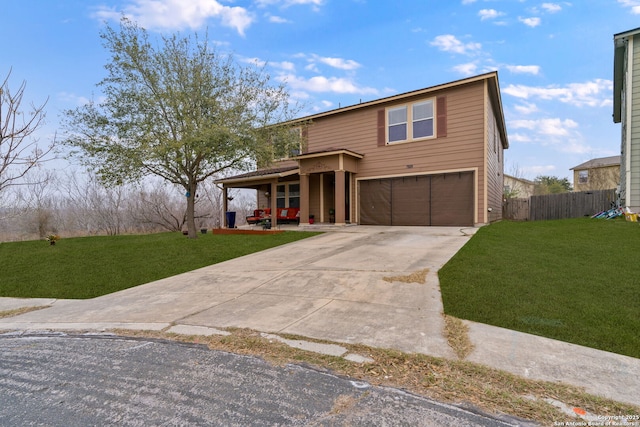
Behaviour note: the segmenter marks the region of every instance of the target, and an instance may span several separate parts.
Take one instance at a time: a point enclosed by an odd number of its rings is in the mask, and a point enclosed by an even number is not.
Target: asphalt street
[[[440,403],[396,389],[375,387],[367,383],[299,365],[273,366],[258,358],[211,350],[204,346],[152,339],[128,338],[104,334],[69,335],[61,333],[40,334],[5,334],[0,336],[0,426],[90,426],[97,425],[142,426],[174,426],[178,425],[209,426],[491,426],[523,425],[522,421],[509,418],[498,419],[474,410]]]

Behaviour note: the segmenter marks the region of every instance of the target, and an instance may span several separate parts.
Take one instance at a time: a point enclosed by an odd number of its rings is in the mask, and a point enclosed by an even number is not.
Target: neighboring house
[[[300,224],[308,224],[310,214],[317,222],[353,223],[371,225],[470,226],[501,219],[504,151],[508,146],[497,71],[486,74],[313,115],[299,119],[291,124],[300,123],[304,141],[301,154],[278,163],[274,167],[219,180],[226,192],[228,188],[251,188],[257,190],[258,208],[270,208],[273,213],[278,208],[298,208]]]
[[[573,171],[573,187],[574,191],[585,191],[598,190],[617,189],[620,182],[620,164],[621,156],[610,156],[612,157],[596,158],[571,168]]]
[[[534,194],[535,183],[529,180],[512,176],[505,174],[504,177],[504,198],[528,198]]]
[[[640,28],[614,35],[614,55],[613,122],[622,124],[620,182],[620,197],[623,207],[627,207],[634,212],[640,212]]]

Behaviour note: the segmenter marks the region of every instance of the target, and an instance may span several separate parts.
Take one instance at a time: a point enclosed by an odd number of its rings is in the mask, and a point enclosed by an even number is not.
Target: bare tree
[[[144,227],[158,228],[170,231],[181,231],[186,222],[186,213],[183,200],[171,195],[166,185],[160,182],[155,182],[149,190],[139,189],[137,198],[133,198],[129,206],[130,216],[140,225]]]
[[[22,213],[20,217],[22,220],[22,229],[31,233],[37,233],[39,238],[43,238],[48,234],[58,231],[59,225],[56,219],[57,209],[56,204],[59,199],[59,195],[55,192],[58,182],[55,172],[46,170],[31,170],[26,176],[26,183],[16,191],[18,201],[16,205]]]
[[[127,224],[125,217],[125,197],[126,188],[122,186],[104,187],[95,175],[90,175],[84,178],[79,178],[74,173],[67,177],[65,186],[68,196],[65,201],[66,211],[73,216],[71,227],[86,234],[100,234],[117,235],[127,230]]]
[[[43,147],[38,145],[38,140],[35,136],[35,132],[44,124],[45,114],[44,108],[48,100],[39,105],[31,104],[27,112],[23,111],[23,100],[26,84],[24,80],[14,94],[9,87],[10,70],[0,86],[0,192],[9,186],[17,184],[29,171],[41,162],[52,150],[55,144],[55,139]]]

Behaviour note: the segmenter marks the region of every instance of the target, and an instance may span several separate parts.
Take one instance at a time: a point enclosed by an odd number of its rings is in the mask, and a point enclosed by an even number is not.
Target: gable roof
[[[486,81],[488,84],[488,94],[492,102],[498,125],[498,129],[505,149],[509,147],[506,129],[497,71],[491,72],[454,81],[421,89],[374,100],[315,114],[297,119],[292,120],[288,123],[293,123],[311,121],[315,119],[333,116],[342,114],[356,110],[398,101],[415,96],[426,95],[433,92],[481,81]]]
[[[613,166],[620,165],[621,156],[617,155],[618,156],[614,156],[599,158],[595,158],[574,167],[569,170],[582,170],[603,167]]]

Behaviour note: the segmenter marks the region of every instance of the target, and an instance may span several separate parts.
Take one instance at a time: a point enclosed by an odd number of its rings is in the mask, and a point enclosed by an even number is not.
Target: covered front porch
[[[264,169],[215,181],[223,186],[223,206],[225,213],[228,209],[228,190],[232,188],[253,189],[257,191],[256,204],[257,209],[270,209],[270,221],[272,227],[277,227],[279,215],[284,212],[290,217],[292,212],[296,212],[296,222],[305,226],[312,224],[332,224],[340,226],[355,222],[356,211],[355,202],[355,179],[359,160],[364,156],[345,149],[332,149],[320,152],[306,153],[296,157],[280,167]],[[224,227],[228,227],[226,216]]]

